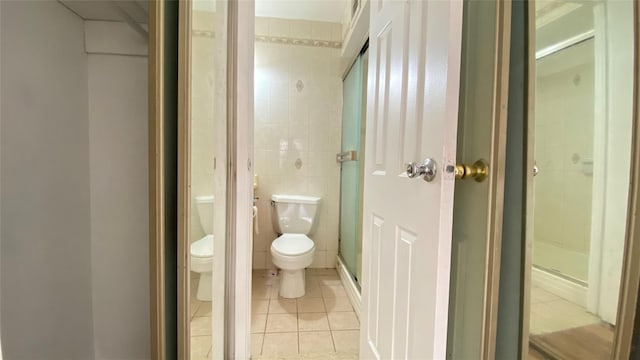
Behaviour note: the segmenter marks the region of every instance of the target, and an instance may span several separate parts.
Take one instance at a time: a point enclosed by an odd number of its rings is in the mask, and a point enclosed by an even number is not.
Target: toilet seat
[[[290,233],[288,234],[283,234],[272,242],[271,250],[279,255],[287,257],[288,256],[302,256],[314,251],[315,246],[312,240],[304,234],[294,234]]]
[[[207,235],[202,238],[190,244],[190,253],[192,257],[201,258],[207,258],[213,256],[213,245],[214,235]]]

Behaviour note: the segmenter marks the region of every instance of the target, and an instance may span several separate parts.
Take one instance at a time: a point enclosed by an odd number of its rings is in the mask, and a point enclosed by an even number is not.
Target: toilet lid
[[[213,241],[214,235],[206,235],[206,236],[190,244],[190,248],[191,256],[198,257],[213,257]]]
[[[274,240],[272,244],[272,249],[283,255],[301,255],[313,250],[314,248],[314,243],[310,238],[303,234],[283,234],[283,235]]]

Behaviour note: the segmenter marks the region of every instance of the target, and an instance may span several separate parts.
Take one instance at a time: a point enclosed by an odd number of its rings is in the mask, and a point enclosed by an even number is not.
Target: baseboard
[[[587,287],[576,283],[561,277],[535,267],[532,267],[532,285],[537,286],[556,295],[580,306],[586,308],[587,298]]]
[[[337,271],[351,303],[357,317],[360,318],[361,299],[361,295],[357,285],[355,281],[349,273],[346,267],[341,258],[337,255]]]

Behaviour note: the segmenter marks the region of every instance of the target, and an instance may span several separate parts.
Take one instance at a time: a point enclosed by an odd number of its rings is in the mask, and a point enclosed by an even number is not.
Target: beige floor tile
[[[279,298],[279,284],[277,285],[273,285],[269,288],[268,295],[270,299],[275,299]]]
[[[253,357],[261,355],[262,351],[263,342],[264,338],[264,334],[251,334],[251,356]]]
[[[190,296],[191,298],[195,298],[197,293],[197,290],[199,282],[199,278],[195,278],[197,279],[191,279],[190,284]]]
[[[194,317],[191,321],[191,336],[211,335],[211,317]]]
[[[212,312],[212,302],[208,301],[204,302],[201,302],[200,306],[195,314],[195,316],[199,317],[202,316],[211,316]]]
[[[319,276],[317,277],[318,283],[322,286],[343,286],[339,276],[335,275],[336,276]]]
[[[298,331],[312,331],[329,330],[329,325],[326,313],[299,313],[298,316]]]
[[[190,347],[191,359],[202,359],[207,357],[210,351],[211,347],[211,336],[191,336]]]
[[[337,272],[335,268],[315,268],[313,269],[309,269],[313,275],[320,276],[329,276],[336,275],[337,277]]]
[[[328,318],[331,330],[359,330],[359,322],[354,312],[333,312],[328,314]]]
[[[282,332],[293,332],[297,331],[297,318],[296,314],[269,314],[267,318],[266,331],[267,333]]]
[[[296,299],[276,298],[270,300],[268,314],[294,314],[297,312]]]
[[[196,297],[192,297],[190,300],[190,309],[191,317],[193,317],[195,315],[198,310],[198,309],[201,304],[201,302],[196,299],[194,298]]]
[[[324,302],[322,298],[298,298],[297,301],[297,307],[298,313],[309,313],[326,312],[325,306]]]
[[[343,286],[339,285],[325,286],[322,285],[320,286],[323,298],[342,297],[346,297],[347,295],[345,290]]]
[[[252,316],[251,327],[251,332],[254,333],[264,333],[265,331],[266,323],[267,319],[267,315],[254,315]]]
[[[267,314],[269,309],[269,300],[263,299],[253,299],[252,302],[252,314]]]
[[[337,297],[335,298],[325,298],[324,300],[327,312],[353,312],[354,310],[348,297]]]
[[[264,339],[262,350],[262,355],[279,355],[298,354],[298,332],[291,332],[289,333],[269,333],[265,334]]]
[[[316,282],[316,285],[312,286],[307,286],[305,290],[305,295],[301,298],[322,298],[322,294],[319,284],[318,286]]]
[[[531,299],[532,303],[553,301],[561,299],[561,298],[554,294],[539,287],[532,287],[531,290]]]
[[[299,349],[300,353],[328,353],[335,352],[334,344],[331,335],[330,331],[315,331],[311,332],[299,332]]]
[[[332,331],[332,334],[336,352],[359,352],[359,330],[347,330],[345,331]]]
[[[270,298],[270,294],[271,290],[270,287],[261,287],[253,288],[252,291],[252,299],[264,299],[268,300]]]

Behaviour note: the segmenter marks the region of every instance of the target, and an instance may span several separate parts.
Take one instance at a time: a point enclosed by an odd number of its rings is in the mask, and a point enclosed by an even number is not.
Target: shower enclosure
[[[361,278],[362,265],[362,207],[364,138],[366,105],[366,76],[368,55],[365,47],[348,72],[343,82],[343,112],[341,153],[337,155],[337,159],[341,164],[341,186],[339,235],[340,243],[339,251],[340,257],[346,268],[358,285]]]

